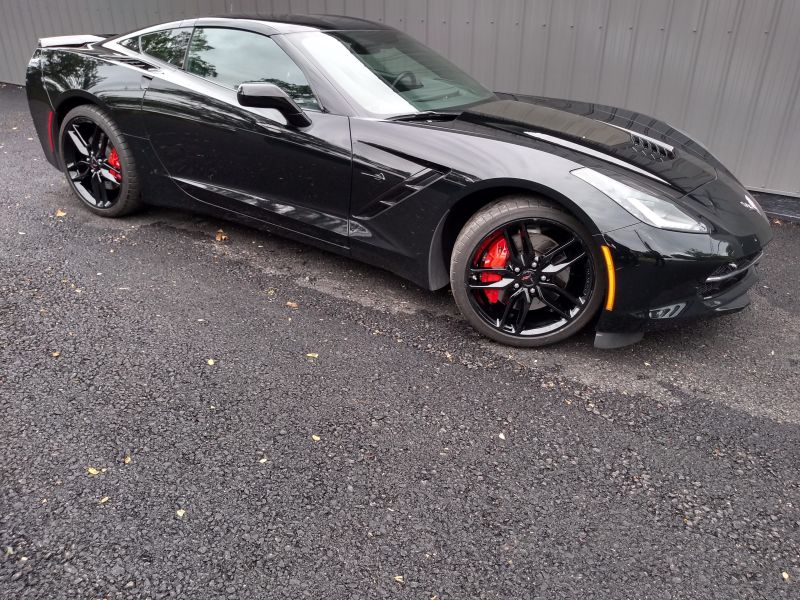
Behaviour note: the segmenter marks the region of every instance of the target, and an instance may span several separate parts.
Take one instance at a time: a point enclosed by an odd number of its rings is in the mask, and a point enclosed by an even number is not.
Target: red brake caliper
[[[505,237],[501,233],[490,242],[488,250],[483,258],[481,266],[484,268],[504,268],[508,261],[509,251]],[[490,283],[502,280],[502,275],[494,273],[481,273],[480,278],[481,282],[486,283]],[[491,303],[498,303],[500,290],[490,289],[484,290],[487,300]]]
[[[112,171],[111,173],[114,178],[118,181],[122,181],[121,166],[118,154],[115,148],[112,148],[108,158],[108,164],[116,170],[116,172]]]

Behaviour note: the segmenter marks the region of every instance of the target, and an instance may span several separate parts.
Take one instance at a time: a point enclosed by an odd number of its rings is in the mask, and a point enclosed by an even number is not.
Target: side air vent
[[[631,133],[632,142],[635,149],[638,151],[649,155],[653,158],[659,160],[673,160],[675,157],[674,149],[668,145],[660,143],[650,138],[633,133]]]
[[[141,60],[134,57],[122,56],[115,56],[110,58],[110,60],[132,66],[141,69],[148,71],[156,71],[160,69],[154,65],[145,62]]]

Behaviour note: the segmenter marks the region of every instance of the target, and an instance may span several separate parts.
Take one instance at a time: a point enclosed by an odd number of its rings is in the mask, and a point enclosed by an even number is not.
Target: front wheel
[[[591,235],[579,221],[550,202],[532,197],[507,197],[484,207],[467,222],[457,238],[451,259],[450,278],[453,295],[460,310],[474,328],[491,339],[513,346],[528,347],[548,345],[570,337],[584,327],[597,314],[605,292],[605,279],[601,275],[602,256]]]

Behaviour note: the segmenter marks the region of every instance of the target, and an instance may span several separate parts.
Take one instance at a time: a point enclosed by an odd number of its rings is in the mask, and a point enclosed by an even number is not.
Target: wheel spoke
[[[583,307],[583,302],[565,289],[553,283],[541,283],[539,286],[541,290],[550,291],[563,297],[575,307]],[[540,296],[542,296],[541,291],[540,292]]]
[[[521,255],[519,250],[514,242],[513,238],[510,234],[507,227],[503,229],[503,234],[507,244],[509,252],[513,262],[520,267],[524,266],[524,259]]]
[[[541,262],[546,264],[550,262],[555,256],[561,252],[565,251],[567,247],[568,247],[578,240],[574,236],[567,241],[549,251],[542,257]]]
[[[66,165],[67,169],[70,173],[70,177],[72,181],[82,181],[90,172],[89,165],[86,161],[80,160],[69,163]],[[81,168],[82,165],[83,171]],[[74,174],[71,172],[74,171]]]
[[[113,169],[111,166],[103,165],[98,172],[102,177],[116,186],[119,185],[119,181],[116,178],[112,173]]]
[[[526,289],[521,296],[521,306],[517,316],[515,331],[518,333],[522,331],[530,309],[531,304],[531,300],[529,292]]]
[[[96,153],[99,147],[99,139],[101,130],[99,126],[95,123],[93,123],[94,129],[90,138],[91,142],[90,143],[90,147],[92,151]]]
[[[586,256],[586,252],[582,252],[575,257],[567,261],[554,265],[552,264],[548,265],[542,269],[542,272],[550,275],[559,273],[576,262],[582,259]]]
[[[84,156],[89,156],[90,152],[89,147],[87,143],[78,130],[77,125],[73,124],[71,128],[67,132],[67,133],[76,149],[78,153]]]
[[[491,273],[499,275],[509,274],[509,269],[506,267],[495,268],[487,267],[471,267],[470,270],[471,275],[478,276],[483,273]]]
[[[537,287],[539,297],[543,303],[549,307],[552,310],[561,316],[565,319],[569,320],[571,318],[569,313],[568,313],[546,298],[546,297],[541,291],[541,286]]]
[[[495,282],[490,282],[470,283],[469,286],[472,289],[503,289],[513,283],[513,278],[507,277]]]
[[[520,225],[520,237],[522,245],[522,257],[524,265],[526,266],[535,258],[535,254],[528,230],[527,224],[523,221]]]
[[[99,172],[92,174],[91,180],[92,194],[97,202],[98,206],[108,204],[108,198],[107,191],[99,173]]]
[[[523,293],[522,288],[512,294],[509,298],[504,311],[503,315],[498,324],[498,328],[502,330],[507,324],[510,313],[512,309],[516,303],[519,296]]]
[[[99,159],[105,158],[105,154],[107,149],[108,141],[108,136],[100,129],[99,136],[99,143],[98,150],[97,154]]]

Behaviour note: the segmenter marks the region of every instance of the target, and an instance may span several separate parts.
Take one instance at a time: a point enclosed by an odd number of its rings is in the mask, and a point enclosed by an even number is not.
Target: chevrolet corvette
[[[336,16],[227,16],[170,22],[121,35],[77,35],[42,38],[27,68],[27,95],[32,116],[46,159],[65,174],[69,185],[85,208],[102,217],[122,217],[145,203],[198,211],[290,237],[386,269],[431,291],[450,286],[457,306],[476,331],[498,342],[525,348],[562,341],[591,324],[596,347],[613,348],[637,342],[648,330],[745,309],[762,252],[772,236],[768,219],[753,196],[704,146],[660,120],[627,110],[585,102],[490,91],[438,54],[399,31],[379,23]]]

